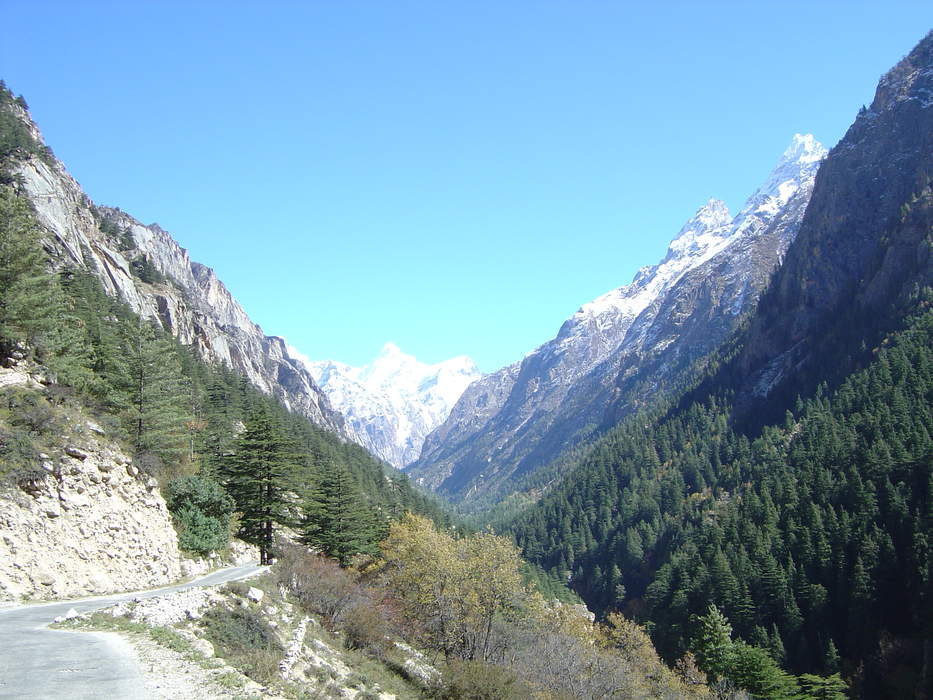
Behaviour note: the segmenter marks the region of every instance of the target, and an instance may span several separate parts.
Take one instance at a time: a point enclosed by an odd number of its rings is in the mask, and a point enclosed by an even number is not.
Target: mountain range
[[[467,386],[482,375],[470,358],[462,356],[432,365],[422,363],[390,342],[385,344],[378,356],[370,363],[362,367],[354,367],[335,361],[312,361],[289,347],[290,355],[301,362],[328,397],[331,403],[346,419],[363,446],[388,463],[398,468],[406,466],[419,456],[425,436],[443,422]]]
[[[531,560],[574,588],[595,610],[619,610],[651,624],[653,640],[661,654],[671,660],[695,643],[700,617],[713,611],[731,624],[722,639],[740,639],[798,673],[842,673],[852,698],[928,698],[933,690],[933,638],[930,634],[933,560],[928,544],[933,533],[933,172],[933,32],[929,34],[878,83],[874,99],[822,161],[794,238],[749,315],[676,394],[631,419],[625,419],[577,452],[547,488],[528,494],[528,508],[504,514],[503,523]],[[757,697],[789,697],[773,679],[759,685],[734,668],[731,677]]]
[[[447,420],[426,438],[420,458],[407,470],[417,481],[456,501],[502,498],[520,478],[536,471],[570,448],[585,441],[676,386],[683,373],[717,347],[736,328],[742,315],[750,310],[796,234],[812,192],[815,176],[826,151],[811,135],[796,135],[770,174],[734,217],[719,200],[710,199],[682,228],[671,243],[664,259],[654,266],[642,268],[632,282],[584,305],[562,325],[557,335],[516,363],[478,380],[466,390]]]
[[[931,32],[880,81],[874,99],[829,153],[811,136],[796,136],[766,179],[734,217],[719,200],[710,200],[684,224],[659,264],[641,269],[632,282],[583,305],[551,339],[512,365],[482,378],[468,357],[426,366],[390,343],[364,368],[310,360],[283,339],[264,335],[208,267],[195,262],[156,224],[145,226],[118,209],[94,205],[44,145],[21,100],[3,90],[1,173],[7,240],[43,245],[57,276],[3,260],[13,282],[0,290],[13,303],[1,350],[7,388],[0,424],[8,502],[30,514],[4,542],[15,568],[63,540],[46,532],[50,520],[84,546],[99,521],[94,555],[113,559],[111,537],[140,544],[152,531],[107,513],[118,493],[157,513],[168,541],[175,543],[151,470],[175,485],[191,477],[216,487],[216,501],[235,496],[215,532],[224,536],[249,514],[266,513],[259,542],[273,551],[273,524],[293,526],[298,503],[303,541],[340,558],[327,576],[354,576],[351,555],[375,556],[386,525],[392,533],[380,556],[404,549],[419,552],[395,596],[364,599],[367,617],[413,594],[411,610],[429,611],[419,633],[436,624],[438,658],[476,634],[448,635],[466,598],[494,598],[502,605],[471,620],[508,648],[511,639],[548,638],[544,667],[564,662],[601,678],[609,664],[584,661],[602,645],[588,641],[582,652],[517,621],[512,587],[491,593],[506,572],[495,552],[519,545],[541,590],[569,595],[567,585],[610,624],[602,644],[653,656],[645,631],[686,685],[765,698],[814,697],[929,698],[933,692],[933,410],[933,37]],[[384,461],[403,466],[416,480],[467,508],[502,507],[480,515],[512,540],[488,534],[456,541],[402,514],[421,508],[452,532],[454,525],[400,475],[350,442],[365,444]],[[135,424],[142,435],[146,387],[174,429],[146,428],[174,443],[158,465],[116,449]],[[113,393],[108,404],[58,380],[37,363],[66,353]],[[139,316],[115,305],[77,303],[100,298],[65,283],[87,279],[86,271]],[[125,331],[98,368],[87,350],[104,350],[108,325]],[[173,512],[182,535],[193,536],[199,505]],[[148,338],[142,318],[156,322],[186,347]],[[316,550],[282,580],[295,582],[323,561]],[[484,586],[450,597],[451,573],[458,582],[478,577]],[[56,576],[33,566],[31,589],[56,585]],[[310,596],[328,588],[319,568],[306,587]],[[26,296],[41,284],[74,297]],[[126,565],[153,567],[149,554],[130,553]],[[227,372],[197,364],[188,348],[209,362],[236,370]],[[143,375],[164,357],[166,376]],[[381,656],[389,627],[374,629]],[[523,587],[517,557],[508,578]],[[499,650],[499,664],[506,668],[515,658]],[[144,344],[153,354],[125,359]],[[169,400],[190,403],[173,412]]]

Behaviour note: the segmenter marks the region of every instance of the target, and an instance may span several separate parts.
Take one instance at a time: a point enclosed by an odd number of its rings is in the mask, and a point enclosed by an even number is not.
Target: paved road
[[[145,700],[144,681],[131,646],[117,634],[50,630],[45,628],[55,617],[63,615],[72,607],[81,614],[137,597],[148,598],[193,587],[207,586],[247,578],[266,569],[255,563],[218,570],[186,584],[145,591],[68,601],[0,609],[0,698],[53,700],[59,698],[71,700]]]

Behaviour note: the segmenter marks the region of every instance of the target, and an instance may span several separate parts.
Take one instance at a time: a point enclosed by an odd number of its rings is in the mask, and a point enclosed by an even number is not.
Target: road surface
[[[130,644],[114,633],[63,631],[45,629],[55,617],[64,615],[72,607],[79,613],[93,611],[135,598],[145,599],[194,587],[203,587],[247,578],[267,569],[254,563],[218,570],[188,583],[150,590],[43,604],[20,606],[0,609],[0,698],[52,700],[58,698],[73,700],[145,700],[143,677]]]

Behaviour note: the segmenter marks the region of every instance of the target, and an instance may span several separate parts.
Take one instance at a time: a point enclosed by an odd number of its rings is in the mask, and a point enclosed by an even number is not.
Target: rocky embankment
[[[56,620],[67,629],[115,630],[123,633],[135,650],[145,678],[147,697],[189,699],[224,697],[322,697],[360,700],[367,698],[386,700],[420,697],[419,686],[429,686],[439,675],[420,652],[397,641],[394,645],[398,663],[415,685],[402,684],[392,692],[381,686],[368,670],[359,667],[361,658],[343,648],[339,638],[326,631],[317,620],[288,599],[288,595],[268,578],[257,580],[255,586],[248,581],[188,589],[121,603],[92,616],[75,614]],[[239,646],[238,635],[261,632],[248,653]]]
[[[170,583],[189,573],[183,565],[169,511],[154,479],[141,473],[126,455],[96,422],[84,418],[70,424],[55,454],[40,454],[41,469],[15,482],[4,485],[0,500],[0,600],[29,599],[49,599],[145,588]],[[22,369],[0,369],[0,386],[39,387],[37,379]]]
[[[4,493],[0,505],[0,599],[48,599],[144,588],[173,582],[182,576],[183,570],[176,537],[166,505],[153,478],[141,475],[129,458],[96,433],[94,424],[89,424],[85,439],[70,442],[59,457],[45,457],[42,466],[46,473]]]

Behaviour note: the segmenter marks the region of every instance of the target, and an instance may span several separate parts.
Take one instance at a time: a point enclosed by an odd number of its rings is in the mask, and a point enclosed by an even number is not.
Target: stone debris
[[[199,620],[208,608],[224,600],[224,596],[214,587],[208,588],[191,588],[166,595],[143,600],[137,603],[121,603],[108,610],[112,616],[125,616],[132,620],[154,626],[169,626],[187,620]]]
[[[0,531],[11,536],[0,539],[0,601],[27,598],[50,599],[139,589],[168,584],[181,578],[181,558],[177,545],[177,538],[165,501],[149,482],[144,483],[125,469],[116,469],[130,460],[111,442],[86,435],[79,447],[66,438],[62,456],[41,454],[42,475],[19,487],[9,487],[0,498]]]
[[[301,656],[304,648],[304,641],[305,635],[310,618],[305,616],[297,626],[290,642],[285,656],[278,666],[283,679],[288,680],[292,669]]]
[[[82,617],[76,610],[75,608],[71,608],[62,616],[57,616],[53,619],[53,623],[59,624],[65,621],[70,620],[77,618]]]
[[[83,450],[73,446],[66,446],[64,449],[65,453],[70,456],[83,461],[88,458],[89,454]]]
[[[261,602],[264,596],[264,592],[259,589],[254,587],[250,587],[247,593],[247,598],[252,601],[257,603]]]
[[[395,642],[395,646],[406,654],[408,657],[403,664],[404,670],[413,677],[418,679],[422,684],[427,686],[432,684],[440,678],[440,672],[430,664],[425,656],[420,652],[408,645],[401,642]]]

